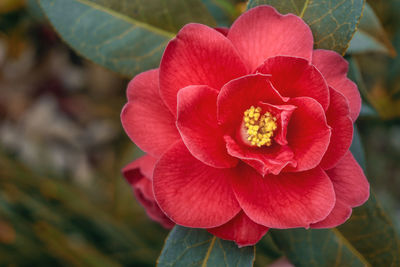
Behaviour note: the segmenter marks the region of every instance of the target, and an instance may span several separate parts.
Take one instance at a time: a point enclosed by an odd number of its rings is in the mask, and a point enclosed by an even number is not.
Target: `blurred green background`
[[[127,163],[141,154],[124,133],[119,120],[120,111],[125,101],[125,89],[127,80],[82,58],[64,44],[44,18],[34,1],[10,0],[0,0],[0,266],[154,266],[168,231],[149,220],[144,211],[135,200],[129,186],[121,176],[120,169]],[[400,212],[400,57],[383,53],[371,52],[353,55],[351,59],[351,77],[357,81],[365,103],[357,124],[366,153],[366,166],[369,179],[383,205],[399,227]],[[382,23],[395,49],[400,52],[400,0],[382,0],[369,2]],[[262,246],[257,255],[256,266],[264,266],[270,260],[262,256]]]

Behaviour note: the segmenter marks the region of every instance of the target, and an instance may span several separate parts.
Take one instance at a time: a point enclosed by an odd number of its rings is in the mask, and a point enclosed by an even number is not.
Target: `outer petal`
[[[362,205],[369,197],[369,184],[361,168],[352,155],[349,150],[345,155],[333,169],[326,171],[332,181],[336,195],[336,204],[331,214],[326,219],[311,226],[313,228],[326,228],[335,227],[344,223],[351,215],[351,208]]]
[[[332,211],[328,216],[328,217],[321,221],[311,225],[310,227],[313,228],[331,228],[336,227],[342,224],[350,218],[352,211],[351,207],[350,207],[339,200],[337,200],[334,207]]]
[[[331,179],[335,189],[337,199],[353,207],[359,206],[363,204],[369,197],[369,184],[365,176],[363,171],[357,162],[354,158],[350,151],[348,151],[335,167],[331,169],[326,171],[326,172]]]
[[[162,101],[159,95],[158,88],[158,70],[151,70],[138,75],[129,83],[127,93],[129,102],[124,107],[121,114],[121,119],[123,127],[128,135],[136,145],[146,152],[156,157],[162,154],[171,144],[180,139],[180,136],[175,125],[175,120],[173,116]]]
[[[207,86],[198,86],[189,86],[181,90],[178,94],[178,110],[177,125],[183,141],[193,156],[208,165],[219,168],[223,168],[232,167],[236,164],[238,160],[230,156],[227,151],[223,137],[224,132],[222,128],[218,125],[216,115],[217,111],[216,104],[218,91]]]
[[[324,76],[329,85],[341,93],[345,96],[349,103],[350,111],[350,115],[353,121],[357,120],[361,107],[361,99],[360,94],[357,88],[356,84],[347,78],[348,67],[348,63],[342,56],[337,53],[333,51],[323,50],[314,50],[312,62]]]
[[[242,211],[227,223],[221,226],[214,228],[206,229],[211,233],[215,235],[220,238],[233,241],[241,247],[253,245],[257,243],[265,234],[269,228],[255,223]]]
[[[202,228],[210,228],[219,226],[229,221],[240,211],[240,207],[232,190],[230,181],[232,174],[229,169],[218,169],[207,166],[193,157],[187,149],[183,142],[179,141],[170,148],[161,158],[158,162],[154,171],[153,186],[156,199],[162,210],[176,223],[187,227]]]
[[[301,58],[282,56],[268,58],[259,68],[258,66],[257,71],[266,74],[272,74],[270,79],[273,85],[282,96],[289,97],[298,97],[305,96],[310,97],[318,101],[326,111],[329,105],[329,90],[326,82],[322,75],[314,66],[310,64],[308,60]]]
[[[317,101],[307,97],[300,97],[292,99],[287,103],[298,107],[293,113],[288,126],[287,135],[288,144],[294,153],[294,158],[297,162],[297,167],[293,169],[292,167],[286,168],[290,171],[303,171],[311,169],[318,166],[328,147],[331,135],[331,130],[327,123],[323,108]]]
[[[241,124],[243,116],[243,112],[260,101],[264,101],[273,104],[281,104],[285,101],[272,86],[269,80],[270,75],[258,74],[252,74],[237,79],[230,82],[223,86],[218,96],[217,105],[218,111],[218,122],[221,124],[225,124],[237,126]]]
[[[160,223],[166,228],[172,228],[174,224],[161,210],[155,200],[152,188],[152,184],[151,180],[154,167],[157,160],[150,156],[146,155],[134,161],[123,168],[122,172],[125,178],[131,185],[136,198],[139,202],[145,209],[147,214],[151,219]]]
[[[332,183],[329,178],[322,169],[318,168],[305,172],[291,173],[284,173],[276,176],[270,175],[263,177],[252,169],[244,165],[237,166],[238,175],[235,178],[233,186],[236,196],[244,212],[255,222],[271,228],[278,228],[282,229],[298,227],[309,227],[310,224],[320,221],[327,217],[333,208],[335,201],[335,194]]]
[[[335,166],[338,162],[346,153],[349,149],[353,138],[353,123],[349,115],[349,111],[348,104],[344,96],[332,88],[330,88],[330,99],[331,99],[329,108],[326,113],[327,121],[328,125],[332,128],[332,134],[329,146],[320,164],[323,169],[329,169]]]
[[[228,37],[232,42],[251,71],[253,71],[268,58],[273,56],[282,55],[301,57],[311,60],[313,47],[313,38],[312,33],[308,25],[295,15],[289,14],[284,16],[278,13],[273,7],[267,6],[259,6],[244,13],[237,19],[229,30]]]
[[[190,85],[207,85],[218,90],[227,82],[233,79],[244,75],[248,72],[238,53],[228,39],[216,30],[200,24],[189,24],[182,28],[175,38],[168,45],[163,56],[160,67],[160,92],[164,101],[173,114],[176,114],[176,99],[177,93],[180,89]]]

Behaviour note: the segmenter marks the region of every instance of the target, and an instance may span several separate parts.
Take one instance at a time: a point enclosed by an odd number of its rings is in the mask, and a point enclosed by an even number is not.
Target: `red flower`
[[[271,228],[291,228],[298,227],[325,228],[340,225],[349,218],[353,207],[361,205],[369,197],[369,185],[361,169],[349,151],[353,133],[353,123],[359,114],[361,102],[356,85],[346,77],[348,67],[346,61],[337,53],[324,50],[313,50],[313,38],[309,27],[296,15],[281,15],[272,7],[260,6],[245,13],[236,20],[227,34],[199,24],[187,24],[168,45],[163,56],[159,69],[148,71],[136,76],[128,86],[128,101],[121,114],[122,124],[129,137],[143,150],[157,160],[153,172],[153,184],[154,196],[161,210],[175,223],[186,227],[203,228],[224,239],[233,240],[241,246],[255,244]]]

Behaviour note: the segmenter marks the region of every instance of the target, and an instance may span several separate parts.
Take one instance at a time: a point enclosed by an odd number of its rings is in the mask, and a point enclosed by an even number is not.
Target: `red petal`
[[[231,136],[224,136],[226,142],[226,146],[229,154],[235,157],[239,158],[255,169],[263,176],[270,173],[275,174],[279,174],[283,168],[289,165],[296,168],[296,161],[292,159],[294,154],[288,146],[282,146],[276,145],[272,147],[260,148],[252,148],[242,145],[238,144]]]
[[[353,136],[353,123],[349,115],[349,111],[348,104],[344,96],[335,90],[330,87],[330,105],[326,113],[327,121],[328,125],[332,128],[332,133],[329,146],[320,164],[323,169],[329,169],[335,166],[338,162],[346,153],[349,149],[352,142]]]
[[[335,189],[337,199],[346,204],[352,207],[361,206],[369,197],[369,184],[365,176],[363,171],[357,162],[349,150],[345,155],[334,168],[326,171],[327,174],[331,179]]]
[[[273,115],[277,120],[278,124],[278,128],[274,134],[274,139],[278,144],[283,145],[287,145],[288,143],[286,138],[287,134],[287,127],[290,121],[291,116],[293,112],[297,107],[296,107],[292,105],[272,105],[268,103],[260,103],[259,106],[264,109],[262,110],[267,110],[273,114]]]
[[[218,122],[221,124],[227,124],[238,127],[242,122],[243,116],[243,112],[253,105],[257,105],[260,100],[272,104],[282,104],[284,100],[275,89],[274,89],[269,81],[269,76],[261,74],[251,74],[229,82],[222,88],[218,96],[217,104],[218,112]]]
[[[157,159],[148,155],[145,155],[136,160],[133,161],[127,165],[122,169],[122,172],[127,181],[132,185],[136,184],[137,178],[144,176],[148,178],[148,179],[152,179],[154,167],[156,162],[157,162]]]
[[[214,28],[214,29],[219,32],[225,36],[227,36],[228,32],[229,32],[229,28],[225,27],[218,27]]]
[[[342,224],[348,219],[350,218],[352,211],[351,207],[338,200],[337,200],[334,207],[332,211],[328,216],[328,217],[321,221],[311,225],[310,227],[313,228],[331,228],[336,227]]]
[[[173,114],[176,114],[176,103],[177,93],[180,89],[190,85],[207,85],[218,90],[227,82],[233,79],[241,76],[247,74],[247,70],[236,50],[227,38],[215,30],[204,25],[198,24],[188,24],[182,28],[175,38],[168,45],[163,56],[160,67],[160,92],[164,101]]]
[[[329,178],[321,168],[316,168],[310,171],[293,173],[284,173],[276,176],[270,175],[263,177],[252,169],[244,165],[238,165],[237,169],[238,173],[234,180],[233,186],[237,199],[245,213],[255,222],[271,228],[278,228],[282,229],[298,227],[309,227],[310,224],[320,221],[327,217],[333,208],[335,203],[335,193],[332,183]]]
[[[193,157],[187,149],[183,142],[179,141],[170,148],[161,158],[158,162],[154,171],[153,186],[156,199],[162,210],[176,223],[187,227],[202,228],[209,228],[219,226],[229,221],[240,211],[240,207],[235,197],[230,182],[232,174],[229,169],[216,169],[204,164]]]
[[[127,134],[136,145],[146,152],[157,157],[167,150],[170,145],[181,138],[176,128],[174,117],[161,100],[158,90],[158,70],[151,70],[138,75],[129,83],[127,93],[129,102],[124,107],[121,114],[121,118],[122,124]]]
[[[183,141],[193,156],[204,163],[211,166],[219,168],[226,168],[235,166],[238,160],[230,156],[227,152],[225,143],[223,139],[223,129],[217,124],[216,111],[217,91],[207,86],[200,86],[189,86],[179,91],[178,96],[178,112],[177,125]]]
[[[158,222],[168,229],[172,228],[174,224],[161,210],[155,200],[152,187],[152,182],[151,182],[154,166],[157,160],[147,155],[146,155],[129,164],[122,169],[123,174],[126,179],[131,185],[136,198],[139,202],[145,209],[148,216],[153,220]]]
[[[220,238],[233,241],[241,247],[255,245],[265,234],[269,228],[255,223],[242,211],[232,219],[232,220],[225,224],[221,226],[214,228],[206,229],[211,233],[215,235]]]
[[[310,28],[297,16],[290,14],[284,16],[278,13],[273,7],[267,6],[259,6],[244,13],[237,19],[229,30],[228,37],[232,42],[251,71],[253,71],[268,58],[279,55],[286,55],[306,58],[311,60],[313,47],[313,37]]]
[[[324,76],[329,86],[333,87],[335,89],[344,95],[349,103],[350,111],[350,115],[353,121],[357,120],[361,107],[361,98],[358,90],[356,84],[347,78],[348,67],[348,63],[342,56],[337,53],[333,51],[323,50],[314,50],[312,62]]]
[[[309,61],[303,58],[290,57],[284,56],[278,56],[267,59],[261,66],[257,68],[257,71],[266,74],[272,74],[270,79],[273,85],[282,96],[289,97],[293,97],[308,96],[318,101],[326,111],[329,104],[329,90],[326,82],[321,73],[312,65],[310,65]]]
[[[298,107],[292,114],[287,131],[287,138],[288,144],[294,153],[294,158],[297,162],[297,166],[295,169],[289,168],[290,171],[305,171],[316,167],[320,162],[328,147],[330,141],[331,131],[327,123],[323,108],[318,102],[313,99],[306,97],[300,97],[296,98],[293,98],[287,103]]]
[[[326,219],[311,226],[313,228],[328,228],[335,227],[342,224],[350,217],[352,210],[351,208],[361,205],[369,198],[369,184],[361,168],[352,155],[349,150],[345,155],[333,169],[326,171],[332,182],[336,193],[336,204],[331,213]]]

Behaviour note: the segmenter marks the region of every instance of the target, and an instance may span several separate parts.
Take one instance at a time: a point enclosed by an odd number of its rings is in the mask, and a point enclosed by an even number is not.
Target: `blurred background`
[[[63,43],[43,16],[40,9],[34,0],[0,0],[0,266],[154,266],[168,231],[149,220],[144,211],[133,197],[130,187],[123,179],[120,172],[121,167],[141,155],[123,131],[120,123],[119,114],[124,103],[127,80],[82,58]],[[349,56],[351,78],[357,82],[364,100],[363,110],[357,124],[366,155],[365,164],[369,179],[382,204],[399,227],[400,211],[400,57],[396,57],[396,50],[400,53],[400,0],[370,1],[370,4],[379,17],[390,41],[383,52],[366,51]],[[272,260],[261,255],[256,260],[256,266],[264,266]],[[256,252],[262,253],[262,248]]]

